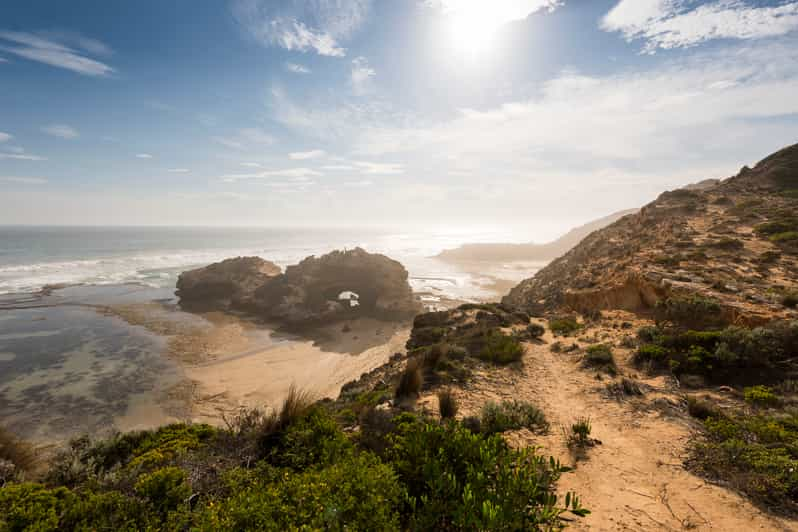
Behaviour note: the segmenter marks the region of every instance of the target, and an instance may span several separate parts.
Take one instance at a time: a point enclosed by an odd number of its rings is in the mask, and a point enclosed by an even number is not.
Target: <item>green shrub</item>
[[[412,358],[407,361],[405,369],[401,374],[399,380],[395,393],[396,399],[401,399],[411,397],[416,397],[420,394],[423,384],[423,378],[419,362],[417,358]]]
[[[606,387],[607,392],[612,396],[618,398],[626,396],[642,396],[644,393],[639,383],[632,379],[624,377],[619,381],[614,381],[607,384]]]
[[[532,339],[538,339],[545,334],[545,328],[541,325],[536,323],[532,323],[526,327],[525,332],[525,337]]]
[[[438,406],[441,418],[446,419],[454,419],[458,410],[458,406],[456,398],[450,390],[442,390],[437,393]]]
[[[721,322],[721,307],[717,301],[695,295],[690,296],[672,296],[657,302],[655,306],[655,311],[658,321],[670,322],[678,325],[697,326],[706,326]]]
[[[763,385],[757,385],[744,388],[744,398],[747,403],[757,406],[764,407],[771,407],[776,406],[780,403],[780,399],[771,388]]]
[[[600,369],[608,373],[613,374],[617,373],[617,367],[613,355],[611,347],[605,344],[595,344],[597,345],[592,345],[587,348],[584,360],[584,364],[589,367]]]
[[[138,480],[135,486],[136,493],[149,502],[156,511],[162,515],[177,509],[181,504],[185,503],[191,494],[191,490],[186,481],[185,471],[177,467],[165,467],[143,476]]]
[[[301,471],[312,466],[329,465],[350,455],[353,451],[353,447],[331,415],[320,406],[311,406],[309,410],[293,420],[288,426],[272,438],[270,447],[263,450],[263,456],[273,465]]]
[[[414,530],[535,530],[562,527],[561,515],[567,510],[578,515],[586,514],[578,499],[568,494],[562,507],[557,505],[555,486],[560,474],[567,470],[552,459],[546,460],[530,449],[513,452],[499,435],[487,436],[476,434],[458,424],[434,424],[417,422],[401,424],[390,461],[407,491],[407,518],[403,528]]]
[[[542,411],[531,403],[514,400],[510,401],[503,401],[499,403],[489,402],[483,406],[481,414],[480,425],[483,432],[490,434],[523,428],[527,428],[534,431],[545,432],[549,426]]]
[[[704,422],[707,433],[706,439],[693,444],[689,464],[693,470],[715,479],[722,480],[733,488],[746,493],[756,501],[794,510],[798,509],[798,428],[798,419],[794,415],[784,416],[758,416],[710,417]]]
[[[775,243],[786,243],[791,242],[798,241],[798,231],[788,231],[786,232],[778,233],[770,236],[770,240]]]
[[[12,483],[0,488],[0,530],[12,532],[28,530],[35,531],[54,531],[58,529],[61,517],[72,502],[74,496],[70,491],[63,487],[48,489],[39,484],[29,483],[16,484]]]
[[[492,330],[484,338],[484,342],[476,356],[482,360],[496,364],[506,364],[518,361],[522,359],[524,353],[524,349],[521,343],[514,337],[503,334],[500,330]]]
[[[394,530],[399,529],[399,513],[402,490],[392,469],[367,452],[321,469],[311,469],[304,472],[286,472],[264,482],[257,478],[250,478],[229,497],[212,505],[208,505],[197,519],[202,530]]]
[[[563,317],[561,318],[554,318],[549,320],[549,327],[553,334],[557,335],[566,336],[570,335],[580,330],[582,326],[572,317]]]

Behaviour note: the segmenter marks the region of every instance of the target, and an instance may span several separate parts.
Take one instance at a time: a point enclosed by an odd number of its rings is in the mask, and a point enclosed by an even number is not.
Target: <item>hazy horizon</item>
[[[488,3],[468,0],[327,0],[109,3],[96,0],[61,3],[39,1],[3,3],[0,14],[0,225],[295,227],[428,227],[462,231],[521,227],[525,240],[546,241],[588,221],[650,202],[662,191],[705,179],[728,177],[798,138],[798,1],[646,0],[502,0]]]

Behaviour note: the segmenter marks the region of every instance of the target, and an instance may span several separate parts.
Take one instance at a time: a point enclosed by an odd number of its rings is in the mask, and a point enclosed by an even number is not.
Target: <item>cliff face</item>
[[[593,232],[567,253],[515,287],[502,302],[514,308],[535,312],[568,309],[584,312],[606,309],[619,309],[644,312],[671,295],[695,295],[716,301],[729,322],[757,323],[795,314],[790,302],[798,283],[798,144],[777,152],[759,163],[753,169],[743,168],[738,175],[716,183],[705,181],[702,186],[666,192],[636,213],[624,217],[603,229]]]

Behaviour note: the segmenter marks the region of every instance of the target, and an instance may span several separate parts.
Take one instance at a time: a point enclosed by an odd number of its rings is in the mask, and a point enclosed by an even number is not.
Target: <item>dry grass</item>
[[[440,390],[437,395],[439,409],[440,415],[442,419],[451,419],[455,418],[459,407],[456,399],[450,390]]]
[[[34,468],[37,461],[36,454],[33,447],[28,443],[16,437],[7,429],[0,427],[0,460],[5,460],[12,463],[17,471],[26,472],[31,472]]]
[[[395,395],[397,399],[405,398],[413,396],[417,397],[421,391],[423,383],[423,378],[419,361],[415,357],[408,360],[405,370],[400,376]]]

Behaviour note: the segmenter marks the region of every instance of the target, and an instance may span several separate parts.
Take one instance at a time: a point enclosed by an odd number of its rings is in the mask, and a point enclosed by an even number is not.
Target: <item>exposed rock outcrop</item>
[[[369,253],[360,248],[346,251],[334,251],[320,257],[310,256],[296,265],[287,267],[283,274],[275,264],[256,257],[231,259],[181,274],[177,286],[181,304],[196,308],[236,309],[289,325],[305,325],[328,322],[360,316],[365,316],[391,320],[412,317],[420,310],[420,305],[414,296],[408,282],[408,272],[400,263],[383,255]]]
[[[699,297],[715,302],[726,322],[755,324],[778,318],[796,317],[796,312],[783,302],[789,295],[798,293],[798,144],[765,158],[752,169],[745,167],[735,176],[716,183],[707,179],[700,186],[666,192],[641,210],[589,235],[570,251],[515,287],[503,300],[504,305],[531,312],[541,312],[564,308],[585,312],[614,308],[644,313],[666,298]]]
[[[255,294],[255,303],[261,316],[290,323],[327,322],[359,315],[388,319],[399,319],[413,316],[421,309],[408,283],[408,273],[401,263],[380,254],[371,254],[360,248],[347,251],[334,251],[320,257],[308,257],[296,265],[287,267],[285,274],[260,287]],[[349,293],[357,294],[354,299]]]
[[[184,307],[221,309],[232,308],[245,308],[252,305],[252,296],[258,288],[282,272],[280,267],[259,257],[238,257],[228,259],[200,268],[181,273],[178,279],[176,294]]]

